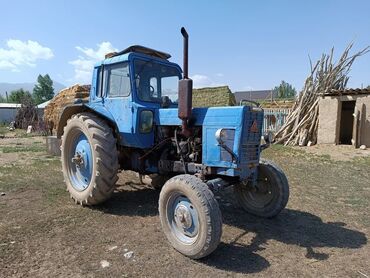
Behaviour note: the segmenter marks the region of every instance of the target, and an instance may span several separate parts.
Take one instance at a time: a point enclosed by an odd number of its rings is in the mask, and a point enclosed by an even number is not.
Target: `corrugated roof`
[[[15,108],[13,109],[21,107],[21,104],[13,103],[0,103],[0,108]]]
[[[358,88],[347,88],[349,89],[335,90],[331,90],[323,94],[325,96],[330,96],[347,95],[360,95],[358,94],[365,95],[370,95],[370,88],[366,88],[362,89]]]
[[[241,100],[250,100],[254,101],[271,99],[271,93],[275,99],[277,93],[272,90],[257,90],[255,91],[239,91],[234,93],[237,104],[239,104]]]
[[[49,104],[51,100],[49,100],[45,102],[38,105],[37,104],[37,108],[42,109],[43,109]]]

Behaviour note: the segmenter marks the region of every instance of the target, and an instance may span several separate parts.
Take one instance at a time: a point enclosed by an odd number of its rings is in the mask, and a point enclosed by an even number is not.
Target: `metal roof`
[[[252,100],[254,101],[271,99],[271,94],[274,98],[276,97],[276,93],[272,90],[257,90],[255,91],[239,91],[234,93],[235,97],[237,103],[240,103],[241,100]]]
[[[43,109],[49,104],[51,100],[49,100],[47,101],[42,103],[36,106],[38,107],[36,108]]]
[[[13,103],[0,103],[0,108],[9,108],[7,109],[11,108],[15,109],[21,107],[21,104]]]
[[[357,88],[347,88],[349,89],[335,90],[331,90],[324,93],[323,96],[332,96],[349,95],[370,95],[370,88],[363,88],[365,89]]]

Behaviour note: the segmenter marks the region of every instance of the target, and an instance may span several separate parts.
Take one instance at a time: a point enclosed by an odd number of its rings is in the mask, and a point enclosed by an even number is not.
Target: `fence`
[[[275,134],[281,127],[284,124],[287,117],[291,109],[283,108],[264,108],[264,114],[263,129],[263,133],[270,131]]]

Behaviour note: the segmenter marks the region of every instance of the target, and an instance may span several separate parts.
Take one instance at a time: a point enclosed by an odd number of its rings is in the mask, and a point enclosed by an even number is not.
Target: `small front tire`
[[[196,177],[191,175],[179,175],[172,178],[166,182],[161,191],[159,201],[159,214],[163,230],[167,238],[174,248],[181,253],[193,259],[198,259],[207,256],[216,249],[220,241],[222,230],[222,221],[221,212],[212,192],[209,189],[206,184]]]
[[[258,173],[257,184],[255,188],[249,185],[240,184],[234,185],[234,196],[244,210],[249,213],[260,217],[271,218],[279,214],[286,206],[289,198],[289,186],[288,181],[284,173],[277,165],[270,161],[266,160],[261,160],[258,169]]]

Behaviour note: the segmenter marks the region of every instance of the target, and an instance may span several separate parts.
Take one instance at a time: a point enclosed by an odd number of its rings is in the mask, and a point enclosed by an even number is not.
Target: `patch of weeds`
[[[4,125],[0,125],[0,135],[5,135],[8,131],[7,127]]]
[[[31,143],[33,144],[31,145],[37,145],[45,143],[40,141],[35,141]]]
[[[66,192],[65,187],[57,186],[53,186],[48,188],[47,189],[45,192],[46,197],[48,202],[53,203],[55,203],[57,200],[67,196]]]
[[[370,166],[370,156],[366,156],[368,157],[357,157],[353,159],[353,163],[363,165]]]
[[[58,185],[63,184],[63,180],[62,176],[61,171],[60,161],[56,160],[39,160],[32,163],[33,164],[22,165],[6,164],[0,167],[0,191],[12,191],[17,190],[23,188],[27,188],[31,187],[36,188],[40,188],[48,190],[53,187]]]
[[[27,152],[41,152],[45,151],[45,147],[43,146],[38,145],[35,145],[31,146],[8,146],[0,147],[0,151],[3,153],[10,153]]]

